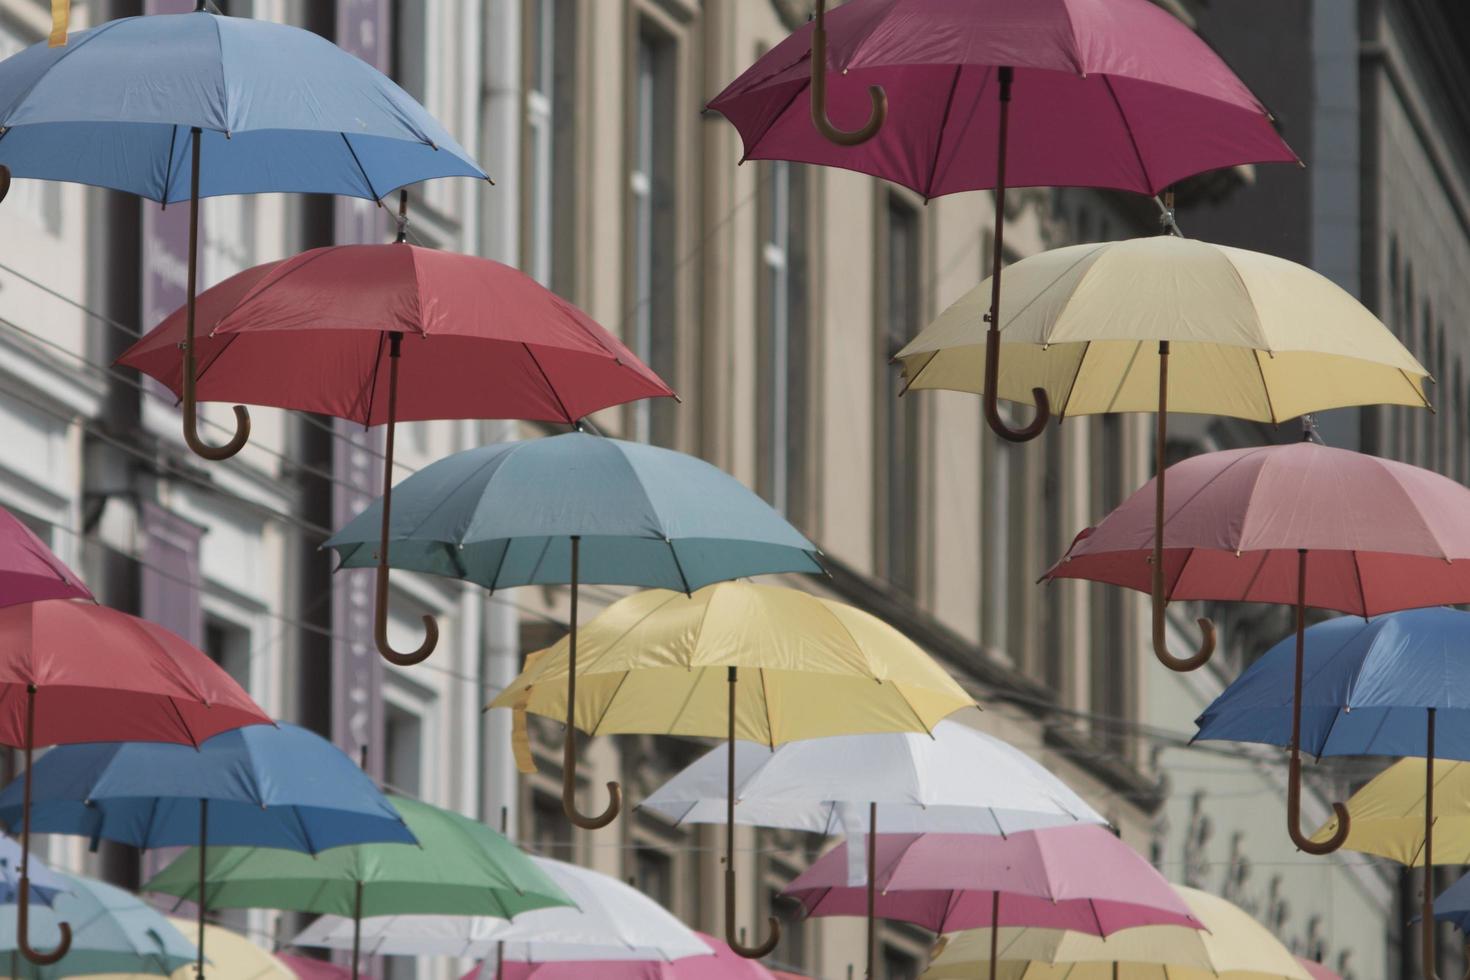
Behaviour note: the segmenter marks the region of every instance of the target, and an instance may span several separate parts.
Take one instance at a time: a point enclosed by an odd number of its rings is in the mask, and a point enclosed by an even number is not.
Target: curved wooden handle
[[[1167,648],[1165,614],[1167,601],[1162,594],[1162,570],[1156,561],[1154,570],[1155,586],[1152,597],[1153,645],[1156,658],[1167,668],[1180,673],[1196,670],[1209,661],[1216,649],[1217,641],[1215,626],[1210,618],[1202,617],[1196,619],[1202,634],[1201,644],[1197,652],[1185,659],[1173,656]]]
[[[739,955],[748,959],[760,959],[770,954],[779,943],[782,932],[780,922],[774,917],[768,917],[770,933],[765,941],[754,947],[748,947],[740,942],[735,925],[735,898],[736,890],[735,873],[732,867],[727,866],[725,874],[725,931],[727,944]]]
[[[12,173],[9,167],[0,163],[0,201],[3,201],[8,194],[11,186]]]
[[[611,824],[620,814],[622,803],[621,785],[613,780],[606,783],[610,799],[608,805],[602,813],[596,816],[583,815],[577,808],[575,799],[576,785],[576,734],[569,718],[564,738],[563,781],[562,803],[564,812],[570,822],[581,829],[596,830]]]
[[[1051,417],[1051,408],[1048,395],[1043,388],[1032,388],[1036,411],[1036,415],[1030,424],[1019,430],[1011,430],[1000,416],[997,393],[999,369],[1000,345],[999,331],[992,326],[987,332],[985,374],[984,411],[987,422],[996,435],[1015,444],[1033,440],[1042,434]]]
[[[183,406],[183,437],[188,446],[197,456],[214,461],[223,461],[239,453],[247,443],[251,434],[252,424],[248,410],[240,405],[233,406],[236,430],[229,442],[217,447],[205,443],[199,434],[197,426],[197,408],[192,381],[186,382]],[[187,356],[185,367],[187,378],[192,378],[193,358]]]
[[[28,878],[22,877],[20,884],[21,888],[17,906],[17,940],[20,951],[27,960],[39,966],[53,965],[66,956],[72,946],[72,932],[69,924],[65,922],[58,923],[62,938],[59,944],[53,951],[45,952],[34,949],[29,942],[28,928],[30,897],[30,886]]]
[[[385,562],[380,562],[377,569],[376,602],[374,632],[376,646],[383,659],[399,667],[408,667],[421,663],[429,657],[436,648],[439,637],[439,629],[435,618],[427,614],[422,616],[426,634],[425,639],[417,649],[408,653],[400,653],[392,648],[387,637],[389,569]]]
[[[1341,848],[1347,839],[1350,828],[1350,814],[1342,803],[1333,803],[1332,807],[1338,823],[1336,831],[1330,839],[1324,842],[1316,842],[1307,837],[1300,829],[1301,763],[1298,750],[1293,747],[1289,765],[1289,777],[1287,803],[1287,819],[1289,834],[1294,844],[1305,853],[1317,856],[1329,854]]]
[[[849,147],[859,145],[873,138],[879,131],[886,120],[888,104],[885,90],[879,86],[869,86],[871,105],[870,117],[862,127],[852,131],[842,130],[833,124],[827,114],[826,79],[827,67],[827,41],[824,23],[825,11],[825,0],[817,0],[814,25],[811,41],[811,63],[810,102],[813,124],[826,139],[835,144]]]

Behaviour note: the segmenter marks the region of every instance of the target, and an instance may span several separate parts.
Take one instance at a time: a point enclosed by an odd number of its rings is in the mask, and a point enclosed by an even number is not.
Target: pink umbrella
[[[1004,836],[956,834],[878,835],[872,872],[877,886],[876,911],[880,917],[912,922],[937,933],[987,927],[999,920],[1002,926],[1063,929],[1105,936],[1122,929],[1148,925],[1173,925],[1202,928],[1175,889],[1137,853],[1104,828],[1084,824]],[[801,902],[805,916],[859,916],[867,914],[868,893],[865,885],[849,885],[846,843],[821,857],[782,893]]]
[[[1341,976],[1318,962],[1302,957],[1297,957],[1298,960],[1314,980],[1342,980]]]
[[[707,934],[697,933],[714,951],[714,955],[687,957],[671,961],[612,960],[527,963],[505,961],[496,973],[497,980],[586,980],[589,976],[601,980],[775,980],[774,975],[759,963],[739,956],[725,943]],[[478,968],[466,974],[462,980],[477,980],[482,971]]]
[[[1289,603],[1296,606],[1297,646],[1287,810],[1290,837],[1302,851],[1321,855],[1339,849],[1348,834],[1349,816],[1342,804],[1333,804],[1339,827],[1332,840],[1316,844],[1300,831],[1300,705],[1303,676],[1305,608],[1309,606],[1366,616],[1397,610],[1470,601],[1470,489],[1429,470],[1305,441],[1296,444],[1208,453],[1176,464],[1165,471],[1171,491],[1163,524],[1163,567],[1167,599]],[[1043,578],[1081,578],[1151,592],[1155,500],[1152,482],[1135,493],[1094,528],[1083,531]]]
[[[996,391],[1004,197],[1007,185],[1104,187],[1153,195],[1189,175],[1242,163],[1298,160],[1276,133],[1270,115],[1218,56],[1183,23],[1147,0],[850,0],[827,17],[821,0],[814,19],[767,53],[708,104],[736,125],[744,141],[744,159],[778,159],[841,167],[893,180],[927,197],[995,187],[994,287],[989,318],[984,408],[991,427],[1004,438],[1020,442],[1038,436],[1050,414],[1045,392],[1033,391],[1038,416],[1023,431],[1011,431],[997,414]],[[828,119],[828,71],[839,76],[829,100],[836,117],[869,120],[860,130],[841,131]],[[1014,89],[1018,112],[1009,119]]]
[[[298,955],[277,954],[276,958],[283,963],[301,980],[352,980],[350,971],[345,968],[329,962]]]
[[[92,595],[80,579],[55,556],[30,528],[4,509],[0,507],[0,607],[49,599],[81,598],[92,599]]]

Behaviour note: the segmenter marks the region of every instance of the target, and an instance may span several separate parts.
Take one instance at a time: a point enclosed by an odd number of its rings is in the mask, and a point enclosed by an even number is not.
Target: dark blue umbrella
[[[484,446],[459,453],[425,467],[395,487],[386,538],[391,547],[389,565],[474,582],[491,590],[526,585],[571,585],[568,720],[564,738],[563,807],[570,821],[589,830],[609,824],[620,811],[620,787],[609,782],[610,804],[598,817],[586,817],[575,808],[576,742],[570,716],[575,702],[577,587],[581,582],[655,587],[690,593],[715,582],[762,574],[823,571],[816,546],[740,482],[702,459],[659,447],[577,432],[552,437]],[[367,567],[379,563],[383,500],[377,501],[337,533],[324,545],[337,550],[345,567]]]
[[[322,738],[292,724],[250,726],[216,735],[198,746],[141,742],[73,744],[55,747],[34,764],[31,821],[35,831],[86,836],[95,843],[103,838],[141,848],[220,845],[269,847],[316,854],[329,848],[366,843],[418,843],[396,810],[346,754]],[[22,818],[23,780],[17,780],[0,792],[0,824],[15,826]],[[200,945],[202,965],[204,906],[200,905]]]
[[[236,405],[237,433],[227,446],[212,448],[199,439],[195,417],[193,336],[199,197],[275,192],[324,193],[379,200],[395,189],[424,180],[449,176],[486,177],[468,154],[416,101],[376,69],[311,32],[281,24],[213,15],[199,2],[196,13],[125,18],[74,33],[63,47],[38,43],[0,63],[0,163],[16,176],[68,181],[121,190],[164,203],[190,200],[187,342],[184,346],[184,432],[191,449],[210,459],[226,458],[242,448],[249,435],[248,412]]]
[[[1298,746],[1317,755],[1424,756],[1426,760],[1424,867],[1432,868],[1434,758],[1470,759],[1470,613],[1442,607],[1392,613],[1370,619],[1339,617],[1312,627],[1274,646],[1223,692],[1199,717],[1196,739],[1240,741]],[[1422,931],[1424,975],[1433,979],[1434,931],[1426,924]],[[1432,890],[1425,888],[1423,918],[1427,924],[1435,918]],[[1293,733],[1293,693],[1301,707],[1299,732]],[[1436,722],[1446,718],[1442,741],[1436,742]],[[1303,665],[1300,675],[1295,670],[1299,650]],[[1348,822],[1338,813],[1339,829]]]
[[[1438,921],[1450,923],[1463,932],[1470,933],[1470,875],[1465,875],[1446,889],[1434,900],[1434,916]]]

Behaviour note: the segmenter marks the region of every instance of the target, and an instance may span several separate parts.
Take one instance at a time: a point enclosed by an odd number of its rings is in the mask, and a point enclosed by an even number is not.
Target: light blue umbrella
[[[396,809],[349,757],[323,738],[295,725],[252,725],[213,736],[199,746],[146,742],[72,744],[55,747],[34,764],[31,819],[34,831],[83,835],[95,842],[103,838],[141,848],[220,845],[276,848],[317,854],[330,848],[369,843],[418,844]],[[0,822],[12,827],[22,819],[23,779],[17,779],[0,793]],[[199,908],[199,968],[203,976],[205,906]]]
[[[20,845],[9,837],[0,837],[0,905],[14,904],[18,899],[20,884],[19,868],[22,862],[22,851]],[[66,884],[55,874],[38,862],[29,872],[31,900],[50,906],[56,893],[66,890]]]
[[[761,499],[728,474],[695,457],[657,447],[576,432],[553,437],[491,445],[462,452],[425,467],[395,487],[388,536],[391,566],[475,582],[491,590],[526,585],[572,585],[568,712],[575,704],[577,587],[582,582],[665,588],[689,593],[714,582],[755,575],[786,572],[822,573],[818,549]],[[324,545],[337,550],[345,567],[375,566],[381,533],[381,504],[378,500]],[[604,814],[590,819],[575,810],[575,732],[569,717],[564,742],[563,805],[569,819],[588,830],[611,823],[621,807],[618,783],[607,784],[613,799]]]
[[[67,890],[57,895],[52,908],[34,907],[30,910],[31,928],[43,940],[60,941],[59,922],[70,922],[73,940],[65,958],[53,965],[36,965],[17,955],[17,906],[0,906],[0,952],[10,952],[11,976],[39,980],[105,973],[167,975],[195,960],[196,950],[164,916],[133,895],[100,881],[56,872]]]
[[[486,177],[461,146],[411,97],[377,70],[313,33],[289,26],[207,13],[201,0],[195,13],[125,18],[73,33],[66,45],[52,48],[42,41],[0,63],[0,163],[16,176],[75,182],[121,190],[164,203],[190,200],[187,342],[184,347],[184,432],[191,449],[210,459],[226,458],[242,448],[249,435],[248,412],[236,405],[237,433],[228,445],[214,449],[199,440],[195,416],[193,339],[199,197],[272,192],[326,193],[379,200],[395,189],[427,179],[451,176]]]

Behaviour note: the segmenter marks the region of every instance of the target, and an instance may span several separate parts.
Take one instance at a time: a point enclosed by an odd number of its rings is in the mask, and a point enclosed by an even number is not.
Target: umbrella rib
[[[1110,76],[1104,73],[1102,77],[1105,86],[1123,124],[1124,129],[1128,136],[1128,141],[1137,161],[1149,194],[1157,193],[1140,150],[1133,132],[1132,126],[1112,84]]]
[[[1252,354],[1257,366],[1262,385],[1262,390],[1266,400],[1270,421],[1274,424],[1278,424],[1282,421],[1278,418],[1267,380],[1264,374],[1264,369],[1260,349],[1253,349]],[[1237,270],[1237,280],[1239,275]]]
[[[374,357],[373,368],[369,375],[365,393],[366,399],[366,409],[363,419],[364,429],[371,427],[373,410],[376,400],[377,384],[383,358],[383,351],[386,340],[386,336],[381,330],[378,335],[377,350]],[[391,465],[385,460],[384,465]]]
[[[1074,393],[1087,358],[1090,354],[1094,341],[1089,339],[1085,343],[1082,355],[1078,359],[1077,366],[1072,379],[1068,386],[1061,404],[1061,411],[1059,415],[1059,420],[1066,416],[1070,401]]]
[[[577,421],[576,417],[572,416],[546,371],[537,357],[532,344],[527,343],[522,345],[536,367],[562,414],[562,420],[568,424],[573,424]]]
[[[767,743],[772,752],[775,752],[774,729],[770,700],[766,680],[766,671],[765,667],[759,667],[757,671],[763,703],[765,708],[767,735]]]
[[[923,193],[926,203],[933,198],[934,183],[939,166],[940,152],[944,145],[944,135],[947,130],[955,94],[960,77],[965,65],[961,62],[956,65],[946,99],[945,106],[940,118],[940,124],[933,155],[929,176]]]
[[[632,672],[632,670],[624,671],[614,690],[609,696],[597,721],[588,732],[589,736],[595,737],[618,694]]]
[[[381,197],[373,186],[371,178],[363,166],[346,133],[340,133],[344,143],[347,147],[354,163],[358,168],[363,177],[369,191],[375,201],[381,200]]]
[[[167,201],[168,190],[172,177],[172,169],[174,150],[177,140],[179,126],[176,124],[171,127],[169,147],[162,186],[163,190],[162,200]]]

